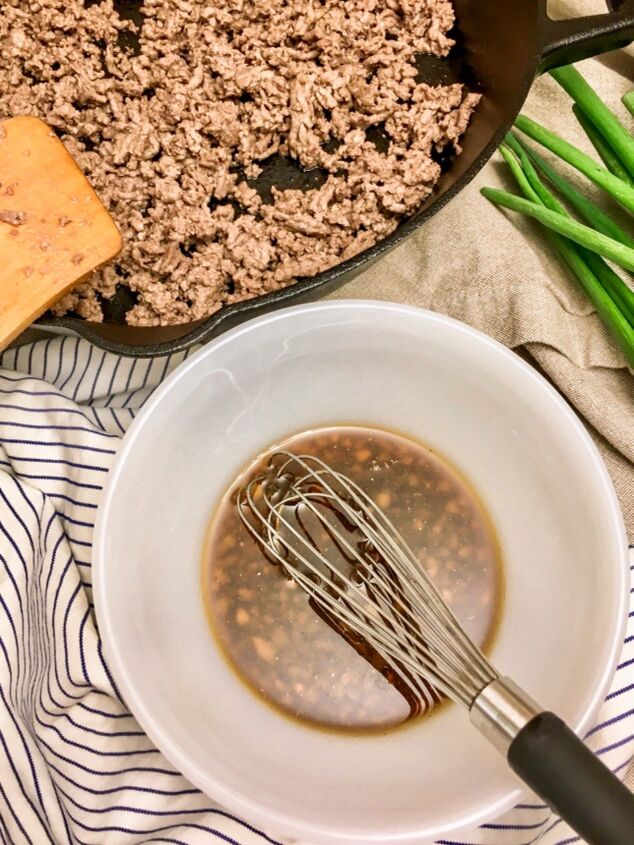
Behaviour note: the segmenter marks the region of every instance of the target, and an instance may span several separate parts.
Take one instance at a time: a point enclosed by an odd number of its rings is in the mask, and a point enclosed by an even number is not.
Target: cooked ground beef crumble
[[[89,320],[102,320],[102,304],[122,283],[136,293],[136,303],[126,316],[131,325],[166,325],[204,318],[222,306],[291,284],[298,277],[312,275],[355,255],[388,234],[431,193],[441,174],[433,155],[451,144],[456,150],[480,97],[459,84],[437,87],[416,81],[415,55],[445,56],[454,44],[447,35],[455,20],[449,0],[143,0],[141,26],[124,17],[125,2],[106,0],[3,0],[0,26],[0,118],[33,113],[51,124],[83,169],[122,230],[126,246],[117,263],[99,270],[55,306],[56,314],[72,311]],[[275,189],[263,197],[252,185],[275,154],[294,159],[305,170],[323,175],[310,190]],[[367,133],[376,126],[387,142],[381,148]],[[140,49],[128,48],[134,32]]]

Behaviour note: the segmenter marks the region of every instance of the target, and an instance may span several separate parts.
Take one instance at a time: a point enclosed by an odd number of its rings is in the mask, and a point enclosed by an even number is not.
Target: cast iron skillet
[[[420,79],[434,83],[460,80],[485,96],[465,137],[463,154],[446,162],[447,167],[435,193],[413,216],[402,223],[394,233],[357,256],[314,277],[300,280],[288,288],[224,308],[206,320],[170,327],[133,327],[125,325],[125,312],[131,305],[128,291],[122,290],[107,307],[106,320],[101,324],[70,317],[40,319],[39,325],[73,330],[103,348],[124,355],[144,357],[171,353],[211,339],[230,327],[258,314],[298,302],[316,299],[359,272],[402,241],[460,192],[491,157],[521,109],[535,76],[550,68],[623,46],[634,40],[634,0],[611,0],[609,14],[559,21],[552,21],[546,14],[547,0],[454,0],[457,16],[457,46],[448,60],[422,58],[419,67]],[[265,196],[273,183],[281,187],[311,187],[320,174],[304,174],[291,163],[277,158],[269,162],[255,187]],[[138,21],[140,0],[115,0],[115,6],[126,15]],[[133,41],[127,46],[135,50]]]

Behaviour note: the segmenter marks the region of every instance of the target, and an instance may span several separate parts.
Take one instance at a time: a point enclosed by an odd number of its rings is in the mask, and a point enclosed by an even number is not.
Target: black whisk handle
[[[526,724],[512,742],[507,752],[508,762],[517,775],[581,836],[590,845],[632,845],[634,841],[634,796],[625,786],[556,715],[544,711]]]

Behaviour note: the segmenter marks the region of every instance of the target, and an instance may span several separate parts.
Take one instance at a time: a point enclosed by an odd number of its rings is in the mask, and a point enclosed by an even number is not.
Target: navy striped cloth
[[[214,805],[173,769],[140,729],[122,701],[104,658],[93,613],[91,581],[91,544],[94,519],[104,481],[125,430],[152,391],[185,357],[186,353],[160,359],[138,360],[112,356],[73,336],[56,336],[7,351],[0,358],[0,755],[0,843],[15,844],[173,843],[191,845],[221,841],[243,845],[276,841]],[[625,775],[634,755],[634,610],[615,682],[588,742],[613,770]],[[444,839],[441,845],[526,845],[540,840],[547,845],[566,845],[580,840],[542,804],[525,803],[500,819],[454,841]]]

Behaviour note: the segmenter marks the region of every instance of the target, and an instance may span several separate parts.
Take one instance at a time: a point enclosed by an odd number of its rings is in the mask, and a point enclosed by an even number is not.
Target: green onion
[[[533,165],[521,143],[509,134],[506,140],[519,157],[519,161],[506,146],[506,153],[501,151],[520,187],[528,199],[540,202],[549,209],[569,217],[569,213],[541,181]],[[583,247],[578,247],[578,252],[594,274],[618,306],[630,325],[634,327],[634,292],[600,256]],[[551,233],[552,240],[561,253],[561,236]]]
[[[575,67],[569,66],[555,69],[550,72],[553,77],[575,101],[579,111],[589,120],[616,155],[631,177],[634,177],[634,138],[625,128],[614,114],[604,103]]]
[[[634,368],[634,329],[621,312],[612,298],[599,282],[597,278],[575,247],[564,238],[559,238],[557,245],[562,256],[579,281],[588,297],[593,304],[602,320],[620,346],[630,366]]]
[[[549,239],[575,276],[605,325],[620,346],[630,366],[634,369],[634,291],[601,256],[634,272],[634,240],[601,209],[576,190],[562,175],[521,139],[509,132],[500,150],[526,199],[490,187],[482,189],[482,194],[494,203],[534,218],[547,228]],[[612,167],[616,160],[622,179],[600,166],[587,155],[540,125],[523,116],[517,119],[516,127],[578,169],[634,214],[634,183],[630,183],[630,175],[615,153],[629,157],[634,144],[623,128],[575,70],[565,69],[552,73],[576,100],[575,113],[591,138],[605,151]],[[563,198],[592,228],[579,223],[540,177],[540,172]],[[634,107],[634,91],[629,103]]]
[[[508,146],[502,145],[499,150],[514,176],[520,187],[528,199],[534,202],[539,202],[540,198],[534,190],[529,182],[524,170],[518,159],[512,150]]]
[[[534,140],[541,144],[580,171],[616,199],[621,205],[634,215],[634,188],[605,169],[597,164],[587,155],[555,134],[523,115],[519,115],[516,121],[516,127]]]
[[[623,99],[623,103],[634,117],[634,90],[624,95]]]
[[[598,255],[583,248],[579,247],[579,252],[586,263],[615,302],[630,325],[634,328],[634,292],[606,262]]]
[[[610,216],[579,192],[553,167],[539,154],[520,139],[509,133],[504,142],[512,148],[520,158],[522,151],[535,166],[549,181],[554,187],[583,219],[596,230],[634,249],[634,241]]]
[[[529,185],[532,196],[536,198],[536,201],[558,213],[568,216],[565,208],[559,203],[551,192],[546,187],[540,179],[533,165],[521,143],[509,133],[506,140],[519,158],[524,175]],[[528,198],[530,198],[524,191]]]
[[[560,213],[543,207],[537,204],[504,191],[490,188],[483,188],[482,192],[485,197],[497,204],[536,219],[544,225],[584,247],[609,259],[625,269],[634,271],[634,250]]]
[[[584,291],[596,309],[599,316],[621,348],[630,366],[634,367],[634,328],[624,315],[624,310],[620,308],[620,302],[616,301],[602,285],[580,253],[579,249],[563,236],[551,231],[549,235],[552,242],[581,285]],[[527,179],[520,177],[519,184],[529,197],[535,194]],[[520,169],[516,166],[511,169],[516,178]],[[491,189],[483,189],[482,193],[490,197]],[[508,156],[513,157],[513,153],[507,150]],[[604,263],[598,256],[594,256],[600,262]]]
[[[623,181],[631,185],[632,181],[628,171],[618,155],[600,133],[592,122],[579,107],[576,103],[573,107],[573,111],[577,119],[600,157],[609,171]]]

